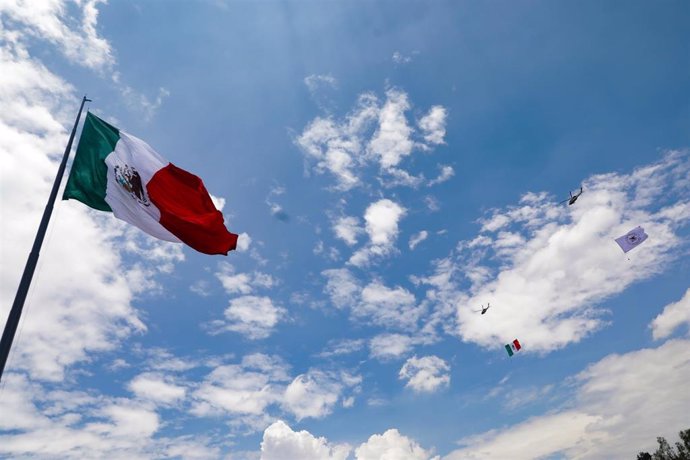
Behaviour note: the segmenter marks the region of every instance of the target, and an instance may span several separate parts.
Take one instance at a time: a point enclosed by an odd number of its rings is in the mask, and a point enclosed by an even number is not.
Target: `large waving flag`
[[[226,230],[222,213],[217,210],[200,178],[166,161],[145,142],[116,128],[88,112],[77,150],[62,200],[74,198],[93,208],[104,211],[112,211],[116,217],[136,226],[145,232],[159,239],[175,242],[183,242],[198,251],[207,254],[226,254],[236,248],[238,236]]]
[[[615,239],[616,242],[621,248],[625,253],[636,247],[646,240],[648,236],[644,231],[644,230],[640,225],[630,231],[626,234],[620,237]]]

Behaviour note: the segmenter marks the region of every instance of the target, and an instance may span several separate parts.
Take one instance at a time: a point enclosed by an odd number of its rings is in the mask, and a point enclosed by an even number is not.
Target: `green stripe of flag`
[[[514,353],[513,352],[510,345],[506,344],[508,345],[505,345],[505,348],[509,355],[509,356],[513,356]]]
[[[104,211],[113,211],[105,200],[107,181],[107,167],[104,159],[113,151],[120,138],[119,130],[89,112],[87,114],[75,157],[62,199],[75,199],[93,208]]]

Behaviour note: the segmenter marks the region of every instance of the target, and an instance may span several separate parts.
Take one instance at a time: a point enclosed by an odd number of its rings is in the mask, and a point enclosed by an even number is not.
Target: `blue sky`
[[[633,458],[640,449],[652,449],[657,435],[672,437],[687,426],[690,370],[690,292],[687,236],[690,217],[690,34],[686,25],[690,8],[685,2],[563,2],[261,1],[219,2],[58,2],[28,5],[19,1],[0,6],[0,73],[2,181],[1,315],[6,316],[81,95],[94,99],[88,109],[146,142],[171,162],[202,177],[241,245],[227,257],[207,256],[182,246],[151,239],[136,229],[73,201],[58,203],[0,394],[0,455],[15,458],[355,458]],[[650,238],[626,257],[612,240],[641,224]],[[574,206],[557,203],[582,185],[586,191]],[[524,348],[510,359],[502,346],[517,337]],[[484,316],[473,311],[489,301],[493,307]]]

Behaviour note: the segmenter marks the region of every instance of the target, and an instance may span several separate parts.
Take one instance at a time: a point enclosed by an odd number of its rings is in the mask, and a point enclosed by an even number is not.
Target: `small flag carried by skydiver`
[[[88,112],[62,200],[75,199],[97,210],[113,212],[116,217],[138,227],[150,235],[163,240],[174,242],[182,242],[200,252],[208,254],[226,254],[236,248],[238,235],[229,232],[225,226],[222,213],[218,211],[200,178],[166,161],[145,142],[118,129]]]
[[[515,339],[512,343],[508,344],[505,345],[505,348],[509,356],[513,356],[513,354],[521,349],[521,345],[517,339]]]
[[[620,246],[624,253],[628,252],[639,245],[647,239],[648,236],[640,225],[623,236],[615,239],[616,243]]]

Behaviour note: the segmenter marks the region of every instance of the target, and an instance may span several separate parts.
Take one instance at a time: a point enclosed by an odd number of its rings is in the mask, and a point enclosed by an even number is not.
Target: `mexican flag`
[[[517,339],[515,339],[512,343],[508,344],[505,345],[505,348],[509,356],[513,356],[513,354],[521,349],[521,345]]]
[[[88,112],[62,200],[75,199],[95,209],[112,212],[116,217],[136,226],[153,237],[172,242],[182,242],[200,252],[208,254],[226,254],[236,248],[238,236],[226,230],[222,213],[217,210],[200,178],[166,161],[145,142],[118,129]]]

